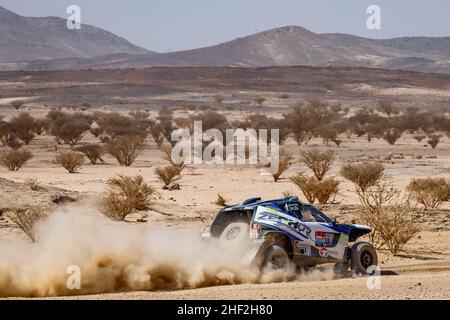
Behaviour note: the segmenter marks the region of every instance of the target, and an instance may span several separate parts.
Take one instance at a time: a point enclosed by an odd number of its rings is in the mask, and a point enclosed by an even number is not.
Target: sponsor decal
[[[325,248],[321,248],[319,252],[320,256],[323,257],[328,257],[328,250]]]

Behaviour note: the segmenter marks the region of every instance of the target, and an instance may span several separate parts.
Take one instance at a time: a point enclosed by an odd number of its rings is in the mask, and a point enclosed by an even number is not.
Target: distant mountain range
[[[326,66],[367,67],[445,73],[450,73],[450,37],[406,37],[384,40],[369,39],[346,34],[317,34],[299,26],[290,26],[273,29],[210,47],[169,53],[155,53],[136,46],[123,39],[99,28],[83,25],[81,30],[74,31],[66,29],[66,20],[59,18],[25,18],[0,7],[0,70],[49,70],[99,68],[141,68],[157,66],[209,66],[253,67],[276,66]]]
[[[66,58],[88,58],[96,56],[118,53],[142,54],[151,52],[130,43],[126,40],[104,30],[88,25],[82,25],[81,30],[68,30],[65,19],[55,17],[35,18],[23,17],[8,10],[0,7],[0,62],[12,62],[32,60],[48,60]]]

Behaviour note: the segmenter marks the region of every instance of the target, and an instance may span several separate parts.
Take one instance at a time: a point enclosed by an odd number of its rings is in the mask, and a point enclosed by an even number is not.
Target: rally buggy
[[[336,272],[345,273],[350,271],[360,274],[366,274],[370,272],[370,266],[377,266],[377,256],[375,248],[368,242],[354,242],[360,237],[373,231],[370,227],[352,224],[340,224],[328,217],[317,208],[309,204],[303,203],[296,197],[289,197],[283,199],[264,201],[259,198],[248,199],[241,204],[228,206],[220,210],[202,235],[204,239],[218,241],[220,245],[227,247],[234,246],[246,246],[246,260],[262,268],[268,266],[277,269],[286,268],[292,261],[300,268],[312,267],[320,264],[333,263]],[[350,247],[349,243],[354,243]]]

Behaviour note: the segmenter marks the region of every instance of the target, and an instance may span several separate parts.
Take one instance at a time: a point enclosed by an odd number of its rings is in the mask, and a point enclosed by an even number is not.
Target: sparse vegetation
[[[370,187],[375,186],[377,182],[381,180],[384,174],[384,167],[381,163],[375,162],[365,162],[357,164],[349,164],[345,165],[341,168],[340,173],[344,178],[354,183],[357,189],[358,194],[365,193]]]
[[[96,164],[100,161],[102,163],[104,163],[104,159],[103,161],[102,156],[105,152],[104,148],[100,145],[96,144],[88,144],[90,145],[86,145],[75,148],[75,151],[83,153],[89,160],[91,164],[95,165]]]
[[[35,226],[45,217],[45,215],[41,208],[31,207],[25,208],[15,209],[6,213],[6,217],[11,220],[14,224],[18,226],[32,242],[36,242]]]
[[[122,166],[131,166],[136,159],[142,152],[145,144],[145,138],[138,136],[118,136],[109,142],[107,146],[107,150],[118,162]]]
[[[279,178],[280,179],[284,172],[288,170],[292,164],[292,162],[294,158],[292,154],[293,153],[288,152],[284,150],[280,150],[279,157],[279,162],[277,171],[272,173],[272,176],[274,180],[274,182],[278,182]]]
[[[391,254],[396,254],[403,249],[404,245],[410,241],[419,231],[414,214],[414,210],[407,201],[401,201],[399,191],[394,188],[389,180],[384,179],[377,182],[375,186],[366,191],[361,199],[364,208],[359,212],[359,218],[364,223],[372,227],[374,232],[371,235],[372,241],[379,244],[380,247],[386,246]]]
[[[413,179],[407,187],[407,191],[410,198],[423,206],[428,209],[436,208],[440,206],[442,202],[450,201],[450,180],[443,178],[424,178],[422,179]]]
[[[13,107],[17,110],[18,110],[24,107],[25,103],[24,101],[20,100],[14,100],[10,102],[10,105]]]
[[[76,173],[79,168],[84,164],[85,157],[82,153],[70,151],[65,151],[67,152],[61,152],[55,156],[55,163],[60,165],[66,169],[70,174]]]
[[[135,210],[144,210],[148,208],[152,196],[156,195],[156,190],[151,186],[145,183],[142,176],[131,177],[123,176],[117,176],[119,177],[108,180],[108,190],[100,202],[100,208],[102,213],[113,220],[122,221]]]
[[[306,198],[308,202],[312,204],[316,202],[316,200],[321,204],[325,204],[334,201],[335,198],[339,191],[339,186],[340,182],[333,178],[328,178],[320,180],[313,176],[306,176],[302,173],[297,174],[297,175],[290,178],[291,182],[298,186]]]
[[[10,150],[5,150],[1,152],[0,153],[0,163],[8,169],[8,170],[13,171],[17,171],[28,161],[33,157],[32,153],[26,150],[18,150],[8,149]]]
[[[39,182],[37,178],[27,178],[24,182],[25,185],[30,188],[30,190],[34,191],[38,191],[40,188]]]
[[[225,207],[229,204],[227,204],[228,200],[226,199],[225,198],[222,194],[218,194],[217,197],[217,198],[214,203],[216,205],[221,207]]]
[[[312,170],[316,178],[320,181],[322,180],[333,164],[335,160],[335,152],[329,150],[322,152],[316,149],[303,152],[301,157],[300,162],[306,165],[310,169]]]
[[[168,166],[155,168],[155,173],[159,181],[161,181],[164,185],[163,184],[163,189],[167,189],[170,184],[180,179],[179,173],[179,169],[175,166],[171,165]]]

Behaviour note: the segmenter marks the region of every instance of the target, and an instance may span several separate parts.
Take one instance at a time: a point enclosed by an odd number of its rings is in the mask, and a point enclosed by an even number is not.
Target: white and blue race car
[[[283,199],[264,201],[259,198],[248,199],[241,204],[226,207],[219,211],[202,236],[206,239],[217,239],[222,246],[248,246],[246,257],[261,267],[269,266],[276,269],[286,268],[293,261],[298,267],[312,267],[320,264],[333,263],[336,272],[344,273],[350,270],[358,274],[367,274],[369,268],[377,265],[377,256],[375,248],[370,243],[364,242],[354,243],[358,238],[373,231],[370,227],[352,224],[338,224],[312,205],[300,202],[296,196]]]

